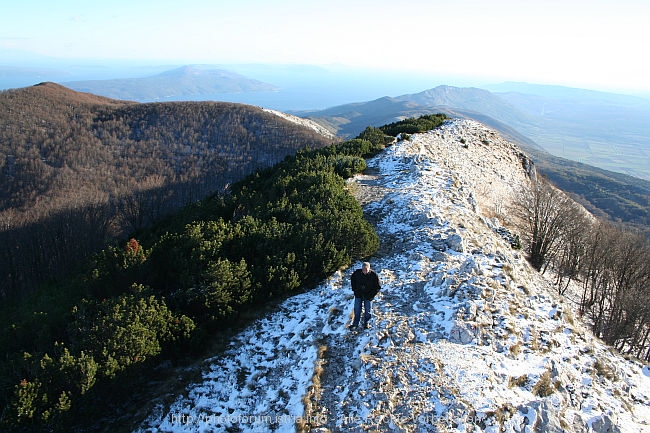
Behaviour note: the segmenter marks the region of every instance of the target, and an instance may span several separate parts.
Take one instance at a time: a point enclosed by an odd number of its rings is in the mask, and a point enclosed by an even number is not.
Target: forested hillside
[[[331,143],[324,137],[256,107],[230,103],[190,102],[142,104],[115,100],[77,92],[52,83],[44,83],[31,87],[0,92],[0,297],[33,289],[38,283],[54,276],[62,275],[111,240],[142,228],[170,211],[224,189],[228,185],[261,167],[267,167],[302,148],[320,148]]]
[[[138,237],[102,251],[78,274],[41,289],[22,300],[11,299],[0,305],[0,345],[7,353],[0,362],[0,430],[5,431],[88,431],[100,424],[119,424],[117,413],[132,412],[143,404],[139,389],[160,376],[163,362],[172,363],[198,352],[224,335],[242,317],[280,298],[310,286],[357,259],[371,255],[378,250],[379,238],[364,217],[361,207],[347,189],[344,179],[366,169],[364,157],[384,149],[384,134],[367,132],[363,138],[318,149],[300,151],[272,167],[259,170],[232,185],[225,196],[213,195],[157,222]]]

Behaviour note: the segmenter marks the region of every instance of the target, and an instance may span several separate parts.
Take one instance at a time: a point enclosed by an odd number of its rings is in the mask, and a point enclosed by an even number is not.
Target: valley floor
[[[212,359],[200,382],[191,384],[171,405],[159,405],[138,431],[147,432],[286,432],[298,430],[320,432],[441,432],[608,431],[635,432],[650,431],[650,367],[624,359],[593,338],[542,277],[532,271],[519,251],[511,250],[506,231],[496,218],[508,204],[508,196],[527,177],[517,149],[477,122],[454,120],[429,133],[413,135],[410,141],[400,141],[369,162],[369,175],[355,177],[349,186],[362,203],[369,219],[374,222],[383,244],[371,263],[380,276],[383,289],[374,301],[370,330],[349,331],[353,298],[348,279],[353,269],[340,271],[312,291],[287,299],[278,309],[234,337],[226,353]]]

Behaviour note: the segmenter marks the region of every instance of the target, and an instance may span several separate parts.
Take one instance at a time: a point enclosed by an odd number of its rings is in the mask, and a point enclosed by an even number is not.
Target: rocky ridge
[[[363,204],[382,241],[379,253],[370,260],[384,286],[374,303],[371,329],[348,332],[352,303],[349,277],[353,269],[339,271],[315,290],[290,298],[275,311],[235,337],[228,352],[208,361],[202,382],[193,384],[169,406],[160,405],[139,431],[263,431],[380,432],[650,432],[650,367],[623,358],[596,339],[572,312],[570,307],[509,243],[508,217],[514,194],[535,173],[529,160],[519,149],[490,129],[472,120],[451,120],[436,130],[401,140],[370,161],[367,174],[350,180],[350,188]]]

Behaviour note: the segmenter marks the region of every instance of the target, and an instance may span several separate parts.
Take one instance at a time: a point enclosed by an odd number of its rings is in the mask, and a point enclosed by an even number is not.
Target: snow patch
[[[299,125],[309,128],[329,139],[334,139],[337,137],[333,133],[325,128],[321,125],[309,119],[299,117],[275,110],[263,108],[263,111],[268,112]]]

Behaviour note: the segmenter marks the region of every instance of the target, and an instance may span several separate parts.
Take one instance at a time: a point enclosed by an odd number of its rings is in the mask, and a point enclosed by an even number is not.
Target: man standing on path
[[[351,277],[351,285],[355,296],[354,309],[354,317],[353,322],[348,329],[355,329],[361,320],[362,307],[364,312],[363,316],[362,327],[367,328],[371,315],[371,302],[381,288],[378,275],[375,271],[371,270],[369,262],[364,262],[362,268],[354,271]]]

